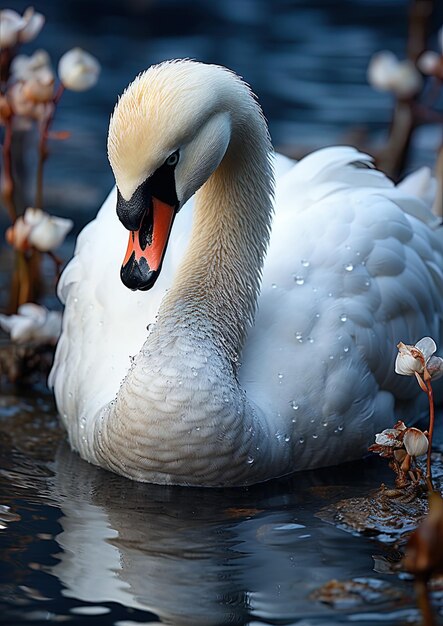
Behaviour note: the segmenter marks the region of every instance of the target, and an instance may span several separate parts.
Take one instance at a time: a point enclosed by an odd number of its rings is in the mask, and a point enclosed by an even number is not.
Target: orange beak
[[[176,207],[167,204],[152,196],[152,207],[143,219],[139,229],[135,231],[130,231],[127,249],[121,270],[121,278],[125,285],[131,289],[147,290],[153,286],[161,270],[162,263],[176,211]]]

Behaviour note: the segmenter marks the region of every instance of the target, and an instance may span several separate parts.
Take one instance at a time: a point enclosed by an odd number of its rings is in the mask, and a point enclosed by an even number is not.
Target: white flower
[[[32,102],[41,103],[49,102],[53,99],[54,93],[54,78],[49,69],[45,72],[41,71],[38,76],[25,82],[23,85],[23,95]]]
[[[38,50],[32,56],[23,55],[19,55],[13,59],[11,66],[11,77],[13,81],[22,81],[23,85],[18,88],[15,84],[11,89],[20,92],[20,99],[28,100],[32,103],[47,102],[53,100],[55,78],[51,66],[49,56],[44,50]]]
[[[58,69],[58,73],[61,81],[66,88],[75,91],[84,91],[94,86],[97,82],[101,67],[97,59],[85,51],[80,48],[73,48],[62,56],[59,62]]]
[[[33,7],[28,7],[24,13],[23,17],[26,23],[24,28],[21,31],[19,35],[19,41],[22,43],[27,43],[35,39],[40,32],[43,27],[45,21],[45,17],[41,14],[34,11]]]
[[[8,48],[17,44],[19,40],[19,32],[25,27],[26,23],[23,17],[20,16],[16,11],[9,9],[0,10],[0,30],[1,48]]]
[[[32,341],[43,344],[49,343],[55,344],[61,332],[61,326],[62,316],[60,312],[50,311],[44,307],[33,303],[27,303],[20,306],[16,315],[0,315],[0,327],[10,334],[12,341],[16,343],[23,343]]]
[[[45,252],[51,251],[59,247],[64,240],[67,234],[72,228],[73,224],[72,220],[53,216],[37,208],[27,208],[23,216],[18,217],[13,226],[6,231],[6,239],[8,243],[18,250],[25,250],[32,246],[40,251]]]
[[[437,73],[439,69],[441,61],[441,56],[437,53],[433,51],[426,51],[418,58],[417,65],[421,72],[426,75],[433,75]]]
[[[34,227],[38,225],[47,214],[40,208],[28,207],[25,212],[24,217],[25,222],[30,227]]]
[[[392,77],[396,72],[398,61],[397,57],[390,51],[382,51],[373,55],[370,61],[367,72],[368,83],[375,88],[384,91],[389,91],[390,89]]]
[[[428,438],[426,436],[422,431],[414,427],[410,427],[405,431],[403,438],[403,443],[407,453],[411,456],[415,457],[424,455],[427,453],[429,444]]]
[[[400,61],[395,77],[393,77],[392,90],[399,98],[408,98],[412,97],[419,92],[422,86],[423,82],[422,78],[412,61],[406,60],[401,62]]]
[[[376,434],[375,439],[375,443],[378,445],[392,447],[402,447],[402,442],[397,439],[399,432],[397,429],[386,429],[380,433]]]
[[[398,98],[409,98],[415,95],[421,89],[422,83],[422,77],[412,62],[408,60],[399,61],[395,55],[389,51],[381,51],[372,57],[368,67],[367,75],[368,81],[375,89],[393,92]]]
[[[401,342],[397,345],[399,352],[396,359],[395,366],[395,372],[401,375],[412,376],[416,374],[423,374],[424,370],[437,348],[434,340],[430,337],[425,337],[416,343],[415,346],[405,344]],[[437,373],[442,370],[438,363],[434,362],[432,364],[436,371],[437,376],[442,375]],[[435,357],[437,360],[441,357]]]
[[[53,106],[51,102],[47,101],[45,102],[39,101],[31,97],[29,89],[33,89],[28,86],[28,91],[26,88],[26,83],[18,82],[10,87],[8,91],[9,103],[14,114],[20,120],[26,123],[24,126],[22,123],[21,128],[25,129],[30,127],[32,123],[32,120],[40,121],[46,118],[49,112],[48,108]],[[14,117],[14,122],[17,120]]]
[[[431,356],[427,362],[426,367],[430,375],[432,380],[438,379],[443,376],[443,358],[436,356]]]
[[[440,28],[438,36],[440,51],[438,52],[426,50],[417,60],[417,65],[423,74],[431,76],[435,76],[440,79],[443,79],[443,28]]]
[[[39,33],[43,26],[45,19],[43,15],[35,12],[33,8],[29,7],[21,17],[15,10],[5,9],[0,11],[0,39],[2,48],[9,48],[21,43],[27,43],[36,37]]]
[[[37,208],[29,208],[25,211],[24,218],[24,223],[32,227],[28,236],[28,241],[30,245],[41,251],[46,252],[53,250],[59,247],[64,240],[67,234],[72,228],[73,224],[72,220],[53,216]]]
[[[38,75],[40,71],[44,71],[51,70],[51,64],[49,55],[45,50],[39,49],[31,55],[19,54],[12,60],[10,69],[12,80],[28,80]]]

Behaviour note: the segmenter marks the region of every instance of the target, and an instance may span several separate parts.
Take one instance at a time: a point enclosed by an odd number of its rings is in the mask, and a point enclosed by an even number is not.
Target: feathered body
[[[424,202],[399,188],[370,166],[369,158],[348,147],[323,149],[294,164],[278,156],[275,201],[269,138],[261,111],[244,82],[223,68],[184,61],[152,67],[129,87],[118,104],[110,126],[109,153],[119,191],[126,200],[174,149],[183,151],[174,177],[181,206],[198,189],[195,206],[189,201],[177,215],[160,277],[150,292],[131,292],[121,283],[119,273],[128,235],[115,213],[115,191],[111,192],[96,218],[79,236],[75,256],[64,272],[58,292],[65,305],[64,325],[51,378],[59,410],[73,446],[85,459],[137,480],[194,485],[232,485],[253,483],[301,469],[337,463],[362,456],[378,430],[393,423],[396,399],[408,401],[409,410],[415,410],[419,387],[394,373],[393,362],[398,340],[413,343],[423,335],[441,336],[441,295],[443,291],[443,244],[434,230],[436,221]]]

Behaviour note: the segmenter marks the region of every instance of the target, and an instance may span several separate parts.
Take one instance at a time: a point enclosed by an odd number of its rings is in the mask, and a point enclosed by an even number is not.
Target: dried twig
[[[38,160],[36,181],[36,187],[35,206],[41,208],[43,205],[43,176],[44,164],[48,156],[47,142],[51,125],[53,121],[57,105],[64,91],[64,87],[61,82],[45,119],[41,124],[38,151]]]
[[[10,218],[12,223],[14,222],[17,216],[14,201],[14,185],[12,173],[12,160],[11,156],[12,138],[12,126],[13,118],[11,115],[5,122],[5,128],[2,152],[3,160],[3,182],[2,186],[3,198]]]

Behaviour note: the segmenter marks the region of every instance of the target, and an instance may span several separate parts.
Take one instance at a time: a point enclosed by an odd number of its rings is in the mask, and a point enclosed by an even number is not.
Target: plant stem
[[[431,456],[432,448],[432,442],[434,427],[435,413],[434,409],[433,392],[430,379],[425,380],[426,384],[429,403],[429,420],[428,439],[429,443],[427,457],[427,461],[426,478],[430,491],[434,491],[432,480]]]
[[[408,58],[415,64],[419,57],[426,48],[430,22],[433,13],[435,8],[435,0],[413,0],[409,12],[409,18],[408,37],[407,48]]]
[[[7,310],[8,314],[12,314],[16,313],[19,306],[31,300],[32,296],[31,292],[32,282],[30,277],[30,273],[28,261],[24,252],[16,250],[15,253],[15,266],[12,278],[10,290],[9,305]]]
[[[52,260],[54,264],[56,277],[55,276],[56,284],[60,278],[61,274],[62,264],[63,266],[63,261],[51,251],[48,251],[47,254]]]
[[[12,161],[11,157],[12,135],[12,116],[5,121],[5,129],[3,147],[2,154],[3,152],[3,189],[2,189],[4,201],[12,223],[14,223],[17,216],[13,197],[14,191],[14,184],[12,174]]]
[[[10,48],[4,48],[0,50],[0,91],[3,95],[6,91],[6,84],[9,77],[11,60],[12,59],[11,50]]]
[[[46,117],[43,121],[41,125],[38,152],[38,161],[36,183],[35,207],[42,208],[43,202],[43,174],[44,164],[48,156],[47,143],[49,130],[54,118],[56,107],[64,91],[64,85],[60,84],[54,97],[52,104]]]
[[[19,283],[18,302],[18,306],[27,302],[30,300],[30,291],[31,285],[29,269],[29,265],[25,256],[25,253],[19,251],[18,254]]]
[[[34,205],[38,208],[41,208],[43,203],[43,174],[44,164],[48,155],[48,151],[46,145],[48,131],[53,117],[53,113],[49,113],[45,120],[41,123],[38,150],[38,160],[36,182],[36,193]]]
[[[417,597],[417,602],[423,618],[423,626],[435,626],[435,622],[431,604],[429,596],[429,592],[427,582],[422,578],[415,578],[415,586]]]
[[[377,158],[377,166],[390,177],[397,180],[406,165],[411,145],[413,134],[418,125],[427,121],[429,117],[439,116],[436,112],[426,111],[426,119],[421,118],[417,105],[417,96],[405,99],[397,98],[390,128],[388,141],[386,146]],[[427,38],[431,16],[434,10],[435,0],[413,0],[409,13],[407,52],[408,58],[415,64],[418,58],[426,48]]]

